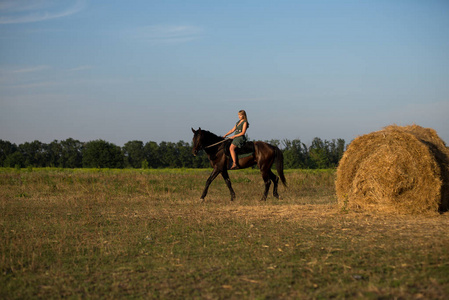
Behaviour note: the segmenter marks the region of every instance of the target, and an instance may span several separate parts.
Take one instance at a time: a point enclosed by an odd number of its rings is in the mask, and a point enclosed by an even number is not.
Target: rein
[[[225,139],[221,141],[205,147],[203,148],[209,148],[222,143],[228,140],[229,139]]]

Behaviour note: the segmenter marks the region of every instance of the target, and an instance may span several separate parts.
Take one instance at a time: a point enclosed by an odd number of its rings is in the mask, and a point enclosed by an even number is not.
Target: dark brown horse
[[[283,155],[281,150],[277,147],[260,141],[254,142],[247,142],[244,148],[249,149],[251,155],[238,159],[238,164],[240,168],[246,168],[257,164],[261,172],[265,185],[265,189],[261,201],[265,201],[272,181],[274,185],[273,190],[273,196],[279,199],[279,195],[277,190],[279,179],[280,178],[284,186],[286,186],[286,180],[283,171]],[[201,128],[196,131],[192,128],[192,132],[194,133],[192,154],[196,156],[199,150],[203,150],[206,152],[213,168],[213,170],[206,182],[205,188],[200,199],[203,201],[207,194],[209,186],[216,177],[221,174],[225,181],[231,193],[231,201],[235,200],[235,193],[232,187],[228,173],[228,169],[230,165],[229,147],[232,140],[227,140]],[[276,162],[277,172],[279,177],[274,174],[271,170],[272,165]]]

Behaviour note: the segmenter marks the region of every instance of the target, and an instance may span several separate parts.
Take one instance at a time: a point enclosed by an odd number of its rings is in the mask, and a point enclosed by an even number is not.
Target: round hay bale
[[[393,125],[387,127],[382,130],[361,136],[351,142],[339,163],[337,170],[336,191],[339,204],[347,208],[404,213],[416,213],[446,211],[449,207],[449,153],[444,143],[433,129],[425,128],[415,125],[402,127]]]

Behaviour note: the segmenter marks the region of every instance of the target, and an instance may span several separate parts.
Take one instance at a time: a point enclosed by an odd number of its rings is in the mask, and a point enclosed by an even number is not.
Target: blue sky
[[[283,139],[300,139],[307,144],[315,137],[330,139],[344,138],[348,143],[356,137],[392,124],[405,125],[414,124],[433,128],[449,144],[449,0],[396,0],[232,1],[139,1],[121,1],[1,0],[0,5],[0,139],[18,143],[36,140],[43,142],[73,138],[83,141],[103,139],[121,146],[128,141],[192,141],[191,127],[207,129],[222,136],[237,122],[237,111],[245,108],[251,125],[248,132],[250,138],[258,140]]]

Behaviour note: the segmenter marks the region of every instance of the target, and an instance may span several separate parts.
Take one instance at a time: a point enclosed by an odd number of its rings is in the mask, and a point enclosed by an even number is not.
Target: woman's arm
[[[233,133],[236,129],[236,126],[234,126],[233,129],[232,129],[227,133],[223,136],[225,138],[229,135]]]

